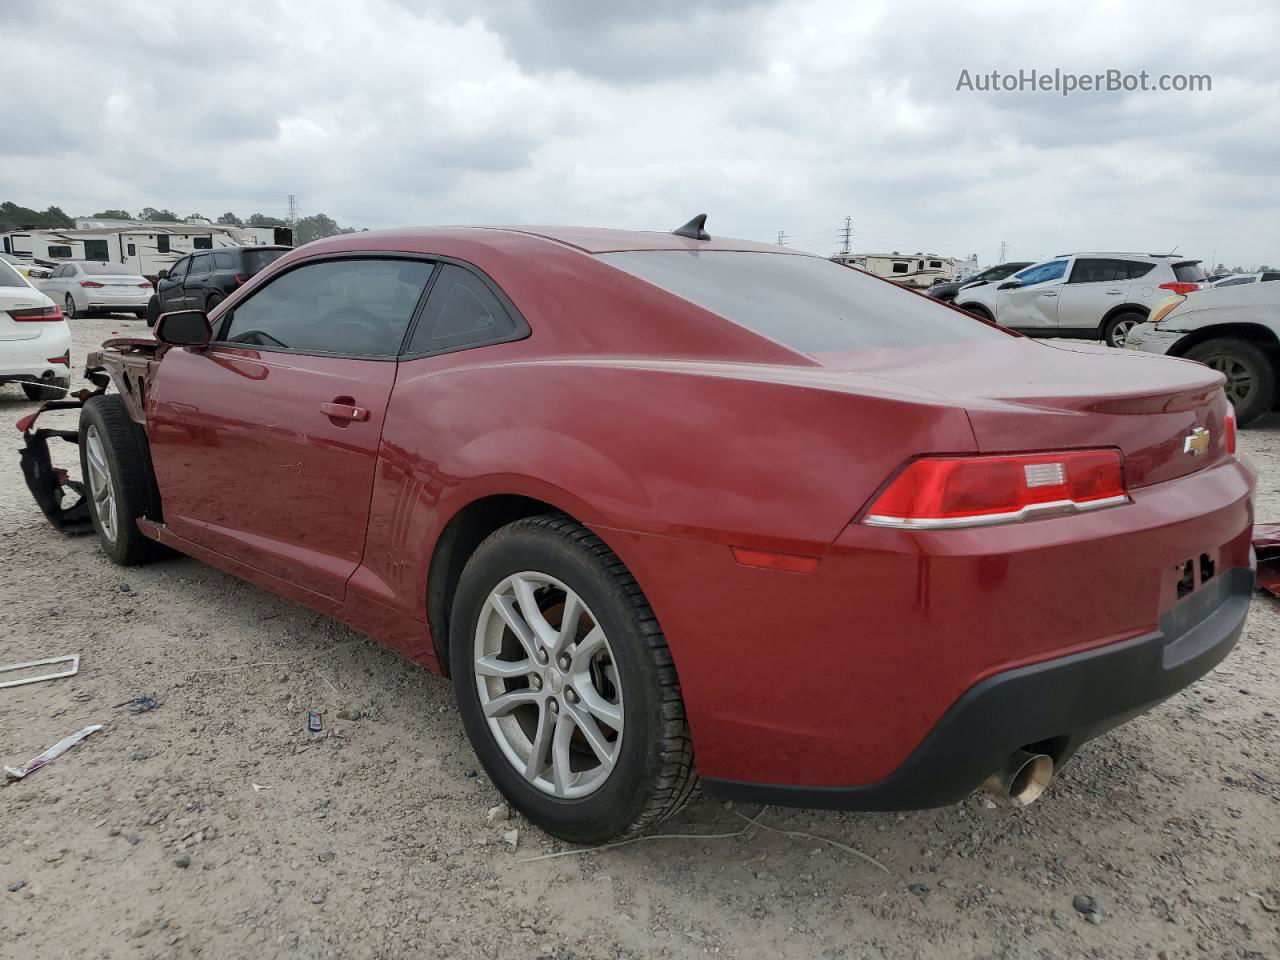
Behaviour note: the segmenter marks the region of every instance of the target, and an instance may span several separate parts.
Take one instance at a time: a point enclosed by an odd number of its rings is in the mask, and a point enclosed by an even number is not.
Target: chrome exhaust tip
[[[1009,756],[1003,766],[987,778],[982,785],[983,790],[994,795],[1011,806],[1027,806],[1036,801],[1050,785],[1053,777],[1053,759],[1047,755],[1018,750]]]

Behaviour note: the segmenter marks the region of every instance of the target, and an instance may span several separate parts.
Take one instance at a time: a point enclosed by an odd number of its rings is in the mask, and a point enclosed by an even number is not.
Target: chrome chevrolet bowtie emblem
[[[1208,451],[1210,444],[1211,434],[1209,430],[1203,427],[1197,427],[1184,438],[1183,452],[1192,456],[1196,456]]]

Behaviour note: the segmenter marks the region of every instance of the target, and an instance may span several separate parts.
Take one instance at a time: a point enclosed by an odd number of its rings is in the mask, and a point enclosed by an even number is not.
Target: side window
[[[195,236],[193,239],[193,249],[212,249],[212,236]]]
[[[58,259],[68,259],[72,257],[72,248],[67,245],[50,245],[47,249],[49,258]]]
[[[206,254],[199,254],[191,257],[190,276],[205,275],[209,274],[210,260],[210,255]]]
[[[131,257],[136,255],[136,246],[134,242],[128,242],[127,245],[127,256]]]
[[[308,264],[278,276],[233,311],[220,339],[224,342],[321,354],[363,357],[397,356],[408,326],[432,272],[433,264],[410,260],[361,258]]]
[[[167,234],[158,234],[156,237],[156,248],[158,253],[170,253],[170,236]]]
[[[1155,264],[1136,261],[1122,261],[1126,268],[1126,273],[1117,279],[1137,279],[1146,275],[1155,269]]]
[[[1261,277],[1261,282],[1268,282],[1280,280],[1280,272],[1264,272]]]
[[[185,276],[190,262],[189,258],[184,258],[179,260],[172,266],[168,269],[168,279],[173,280],[182,280]]]
[[[1066,273],[1067,260],[1052,261],[1029,268],[1016,275],[1023,287],[1059,279]]]
[[[407,349],[408,354],[424,354],[510,340],[517,334],[516,324],[495,295],[476,275],[458,265],[446,264],[441,269]]]
[[[236,267],[235,254],[228,251],[226,252],[218,252],[213,254],[213,263],[214,269],[218,271],[227,270],[234,270]]]
[[[1109,259],[1093,258],[1080,258],[1075,261],[1068,282],[1072,284],[1104,282],[1114,282],[1128,279],[1128,266],[1126,262]]]

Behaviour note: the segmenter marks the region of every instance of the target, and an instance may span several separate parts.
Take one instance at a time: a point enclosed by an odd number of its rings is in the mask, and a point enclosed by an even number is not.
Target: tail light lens
[[[1165,283],[1160,285],[1160,289],[1168,290],[1177,295],[1183,296],[1201,289],[1201,285],[1196,282],[1183,282],[1182,281]]]
[[[100,282],[91,280],[84,280],[79,283],[84,288],[100,288],[104,287],[104,284]]]
[[[235,284],[241,285],[248,281],[250,278],[248,274],[238,273],[234,275]]]
[[[152,288],[153,284],[148,280],[144,280],[142,283],[138,284],[139,287],[144,288]]]
[[[17,322],[59,322],[64,319],[61,309],[56,305],[51,306],[27,309],[17,309],[7,311],[11,319]]]
[[[1237,445],[1237,426],[1234,408],[1228,405],[1224,418],[1224,430],[1225,446],[1228,454],[1233,455],[1236,453]]]
[[[70,352],[69,348],[62,356],[47,358],[47,362],[53,364],[59,364],[70,367]]]
[[[1123,458],[1119,451],[1102,449],[1019,455],[962,457],[927,457],[911,462],[872,503],[863,521],[870,525],[917,529],[955,528],[1005,523],[1080,512],[1129,502],[1123,480]]]

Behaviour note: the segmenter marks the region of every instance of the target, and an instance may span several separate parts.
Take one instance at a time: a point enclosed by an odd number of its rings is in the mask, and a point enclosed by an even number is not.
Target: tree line
[[[137,218],[125,209],[107,209],[91,214],[89,218],[100,219],[140,220],[148,222],[180,222],[190,218],[211,219],[215,224],[233,226],[264,227],[288,226],[288,221],[256,212],[243,219],[232,212],[225,212],[215,218],[208,218],[196,212],[183,217],[170,209],[148,207],[141,208]],[[74,219],[57,206],[49,206],[44,212],[7,201],[0,204],[0,232],[22,229],[74,229]],[[301,218],[296,223],[294,237],[295,245],[330,236],[357,232],[355,228],[340,226],[326,214],[319,213]]]

